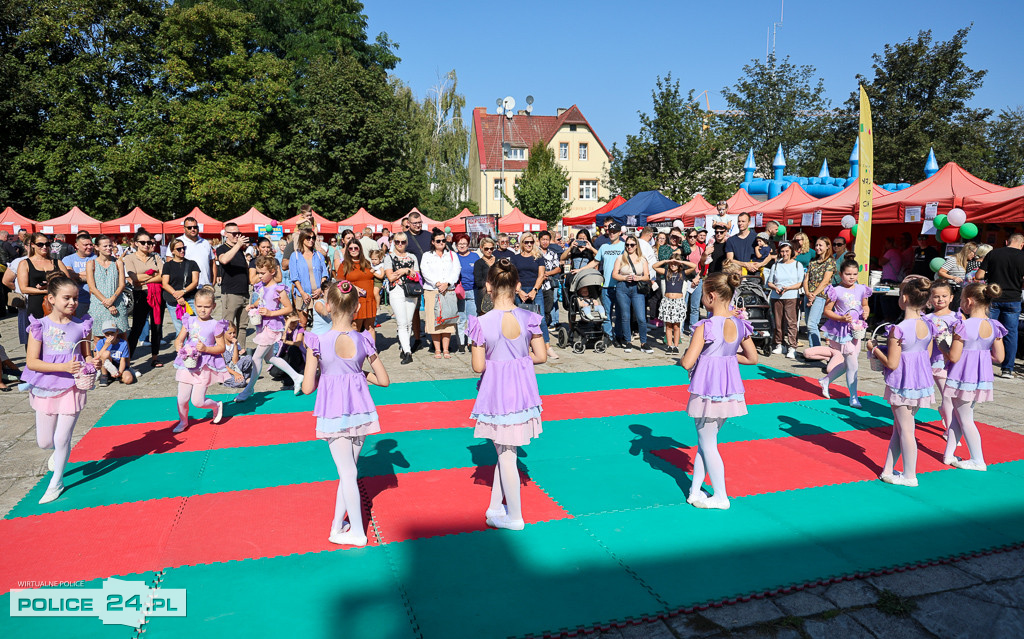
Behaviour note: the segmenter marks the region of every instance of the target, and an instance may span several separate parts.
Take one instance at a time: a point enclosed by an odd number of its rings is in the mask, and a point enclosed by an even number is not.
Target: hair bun
[[[737,273],[732,273],[728,275],[728,283],[734,290],[739,287],[742,282],[742,276]]]
[[[353,289],[353,285],[347,280],[342,280],[338,282],[337,287],[339,291],[346,294],[350,293]]]
[[[1002,287],[995,283],[988,283],[985,287],[984,294],[987,300],[992,301],[998,299],[1002,294]]]
[[[507,258],[501,258],[498,262],[501,266],[505,267],[509,267],[513,264],[512,263],[511,259],[506,257]]]

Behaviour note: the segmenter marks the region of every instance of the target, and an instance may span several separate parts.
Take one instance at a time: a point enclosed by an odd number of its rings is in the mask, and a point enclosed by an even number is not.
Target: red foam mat
[[[69,460],[76,463],[93,460],[171,452],[187,452],[216,449],[284,444],[310,440],[314,437],[315,419],[309,412],[282,414],[233,416],[217,426],[207,419],[194,423],[182,434],[173,434],[171,430],[175,424],[166,422],[122,425],[91,429],[73,449]],[[627,414],[644,414],[685,410],[689,395],[685,384],[655,388],[600,391],[548,395],[544,397],[544,421],[596,418]],[[384,433],[451,428],[471,428],[475,424],[469,417],[475,400],[460,400],[423,404],[402,404],[377,407]],[[747,404],[773,403],[782,400],[791,402],[821,399],[820,390],[816,382],[808,378],[791,377],[774,380],[750,380],[745,382]]]
[[[464,468],[404,474],[397,476],[382,476],[366,478],[364,485],[366,495],[372,502],[372,511],[383,540],[388,543],[441,535],[486,530],[485,513],[489,503],[494,467]],[[552,500],[532,481],[522,474],[521,492],[524,520],[529,524],[572,517]]]
[[[856,431],[784,437],[778,439],[735,442],[720,444],[719,449],[726,466],[728,489],[731,496],[744,496],[875,479],[881,471],[891,433],[890,426]],[[1024,435],[979,423],[987,463],[1002,463],[1024,459]],[[918,451],[917,473],[949,469],[940,462],[946,445],[939,425],[932,423],[917,426]],[[687,472],[691,472],[695,446],[655,451],[658,456]],[[955,454],[963,457],[970,456],[963,444]]]

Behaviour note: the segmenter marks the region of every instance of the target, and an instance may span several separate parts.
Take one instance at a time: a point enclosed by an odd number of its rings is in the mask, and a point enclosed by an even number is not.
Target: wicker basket
[[[76,387],[81,390],[85,391],[89,391],[95,388],[98,375],[98,371],[91,374],[78,374],[74,376]]]
[[[252,310],[248,312],[249,321],[249,325],[255,327],[261,325],[262,321],[262,316],[258,310]]]
[[[855,329],[850,332],[854,340],[863,340],[866,335],[866,329]]]
[[[183,359],[183,364],[185,368],[190,369],[195,369],[198,365],[198,357],[189,357]]]
[[[882,361],[874,357],[872,353],[868,353],[870,369],[876,372],[882,372],[885,367]],[[874,329],[871,335],[871,340],[877,342],[878,334],[892,324],[884,323]],[[879,349],[886,350],[888,346],[878,346]]]

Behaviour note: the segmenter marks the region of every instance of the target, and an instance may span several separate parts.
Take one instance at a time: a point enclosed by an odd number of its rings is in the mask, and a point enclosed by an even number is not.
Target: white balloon
[[[947,214],[947,218],[951,226],[958,227],[962,226],[967,221],[967,217],[965,211],[959,208],[954,208]]]
[[[680,229],[684,229],[685,227],[684,223],[680,220],[677,220],[673,222],[672,226],[675,228]]]
[[[160,241],[162,240],[162,234],[157,234],[154,236],[154,240],[159,242]]]
[[[853,227],[856,222],[855,218],[851,215],[845,215],[841,221],[843,228],[849,229]]]

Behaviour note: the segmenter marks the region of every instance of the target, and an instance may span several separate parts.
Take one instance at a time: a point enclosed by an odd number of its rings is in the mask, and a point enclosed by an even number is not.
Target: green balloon
[[[853,237],[857,237],[858,231],[859,224],[854,224],[851,228],[851,233]]]
[[[959,232],[962,239],[966,240],[970,240],[974,238],[978,235],[979,231],[978,227],[973,223],[967,222],[960,227]]]
[[[780,224],[777,231],[776,236],[778,238],[785,238],[787,230],[785,226]]]
[[[934,219],[933,224],[937,230],[941,230],[949,226],[949,222],[946,214],[940,214]]]
[[[945,262],[944,258],[936,257],[929,263],[929,267],[930,267],[932,271],[937,273],[942,267]]]

